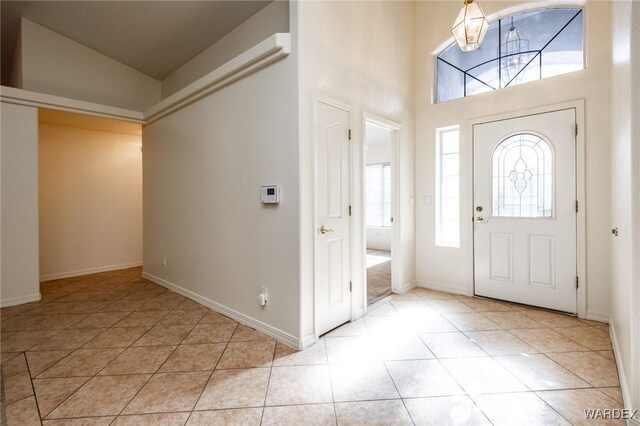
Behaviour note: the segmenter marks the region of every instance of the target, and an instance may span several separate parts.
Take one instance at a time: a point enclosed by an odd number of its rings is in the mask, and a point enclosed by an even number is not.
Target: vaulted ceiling
[[[230,1],[3,1],[1,5],[1,37],[2,83],[6,84],[10,70],[15,44],[18,36],[20,17],[24,17],[146,74],[160,80],[210,46],[268,4],[271,0],[247,1],[236,0]]]

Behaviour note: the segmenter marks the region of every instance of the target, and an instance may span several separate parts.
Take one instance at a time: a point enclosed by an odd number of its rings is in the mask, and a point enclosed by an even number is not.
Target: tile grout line
[[[36,406],[41,426],[43,423],[43,418],[42,414],[35,389],[35,385],[34,385],[28,360],[25,352],[24,354],[23,352],[24,361],[27,367],[27,371],[28,378],[30,382],[34,400],[36,404]]]
[[[185,422],[185,426],[188,423],[200,400],[209,383],[221,360],[224,353],[227,349],[232,338],[236,331],[239,326],[239,323],[236,323],[234,330],[225,345],[225,347],[222,351],[217,361],[206,382],[194,404]],[[200,321],[205,317],[203,316]],[[200,324],[200,322],[197,324],[196,325]]]
[[[184,311],[175,309],[181,302],[168,309],[164,316],[160,320],[150,327],[147,328],[142,335],[136,339],[128,346],[124,347],[123,351],[118,354],[114,359],[114,360],[118,358],[126,350],[131,347],[153,328],[159,326],[161,321],[172,312],[179,311]],[[268,393],[270,381],[274,366],[275,354],[277,351],[277,342],[274,346],[274,353],[272,357],[272,361],[271,365],[270,370],[269,380],[267,384],[267,390],[265,394],[265,403],[263,403],[262,411],[262,415],[261,420],[264,416],[266,404],[266,400]],[[115,324],[107,327],[96,336],[92,337],[89,341],[84,343],[79,347],[75,349],[72,349],[70,353],[55,364],[54,366],[74,353],[79,350],[84,348],[84,346],[101,334],[106,330],[117,328],[122,328],[120,327],[114,327]],[[462,303],[470,308],[472,312],[469,313],[478,313],[483,317],[488,319],[490,321],[494,321],[485,314],[493,311],[486,311],[482,312],[477,310],[472,306],[465,303],[463,299],[453,298]],[[212,376],[214,371],[216,371],[224,353],[228,347],[231,340],[235,331],[238,327],[238,324],[236,323],[232,337],[226,342],[226,346],[218,360],[214,369],[209,376],[209,381]],[[183,343],[189,334],[188,332],[187,334],[181,341],[173,350],[169,356],[165,359],[161,365],[156,371],[155,373],[152,373],[150,378],[154,376],[162,367],[172,355],[178,347],[182,346]],[[583,351],[577,351],[580,352],[594,352],[600,357],[610,362],[610,359],[603,354],[599,353],[598,354],[596,350],[585,347],[578,342],[575,343],[586,349]],[[499,363],[496,358],[503,355],[500,355],[498,354],[494,355],[487,353],[486,356],[490,358],[499,364],[509,374],[513,377],[513,374],[503,366]],[[523,386],[528,390],[524,392],[536,394],[536,397],[540,399],[547,407],[549,405],[537,394],[540,392],[546,392],[544,391],[534,391],[526,385]],[[523,341],[522,339],[512,333],[513,330],[507,328],[507,327],[497,324],[500,328],[500,330],[506,331],[516,339],[519,341]],[[557,390],[563,390],[586,389],[595,389],[604,396],[605,394],[598,389],[595,385],[591,385],[591,383],[587,382],[591,387],[587,388],[563,388]],[[452,324],[453,328],[466,337],[469,338],[468,333],[474,332],[472,330],[462,331],[459,327]],[[546,359],[550,359],[555,364],[573,374],[573,372],[569,370],[565,367],[559,364],[554,360],[552,360],[548,357],[546,352],[541,352],[541,354],[545,356]],[[450,323],[444,315],[452,313],[453,315],[457,312],[436,312],[439,317]],[[598,332],[607,333],[600,329],[594,324],[582,323],[577,326],[588,326],[592,328],[597,328]],[[539,324],[541,329],[547,329],[552,331],[556,328],[564,328],[564,326],[560,327],[544,326],[543,324]],[[89,316],[100,312],[113,304],[118,302],[116,300],[106,306],[101,308],[98,312],[88,313]],[[418,302],[424,303],[428,306],[432,307],[431,306],[426,299],[419,295],[418,294],[419,299]],[[424,346],[429,347],[425,343],[420,337],[418,332],[413,331],[411,335],[417,336]],[[535,322],[536,321],[524,314],[523,315],[523,311],[512,310],[511,312],[515,312],[525,316],[528,319]],[[159,297],[163,294],[170,293],[172,292],[161,292],[157,293],[149,299],[154,299],[155,297]],[[73,326],[78,323],[74,323],[59,331],[62,332],[65,330],[73,329]],[[124,318],[130,315],[134,312],[151,312],[142,310],[142,311],[135,310],[127,313]],[[333,404],[334,410],[334,415],[337,422],[337,414],[335,400]],[[201,397],[203,392],[206,387],[206,383],[196,401],[196,405]],[[328,350],[325,344],[324,350],[326,359],[328,358]],[[141,347],[165,346],[169,345],[142,345]],[[575,341],[574,340],[556,331],[560,335],[565,338],[571,341]],[[31,382],[33,388],[33,380],[36,378],[31,378],[30,369],[28,373]],[[47,316],[52,316],[60,314],[64,315],[62,310],[56,313]],[[388,368],[385,361],[383,361],[388,375],[390,375]],[[91,377],[98,377],[99,372],[103,370],[107,367],[103,367],[100,371]],[[397,308],[391,302],[390,304],[395,311],[398,312]],[[26,358],[27,351],[21,351],[22,355]],[[192,409],[187,418],[187,422],[190,417],[194,410]],[[332,401],[334,399],[333,394],[333,386],[331,382],[332,397]],[[104,278],[103,282],[104,281],[109,281],[114,278]],[[139,291],[143,291],[145,289],[139,289],[141,290],[136,290],[129,294],[135,293]],[[59,333],[53,333],[49,339],[51,339]],[[397,386],[394,381],[392,376],[391,378],[393,382],[397,392]],[[126,282],[133,281],[139,279],[135,277]],[[16,315],[11,318],[14,318],[20,316],[28,316],[26,315]],[[198,323],[192,326],[191,330],[200,323],[198,320]],[[327,360],[327,367],[330,371],[330,365]],[[118,300],[123,300],[127,298],[127,296],[123,296],[122,298]],[[114,361],[112,360],[106,364],[108,366]],[[125,408],[130,404],[131,400],[125,405]],[[436,357],[434,358],[440,362],[440,358]],[[517,382],[521,381],[515,377],[514,378]],[[369,329],[365,322],[365,329]],[[60,350],[58,349],[50,349],[50,351]],[[566,353],[567,351],[560,351],[559,353]],[[143,300],[142,304],[148,303],[147,302]],[[48,303],[56,303],[54,300]],[[194,370],[197,371],[207,371],[205,370]],[[285,404],[288,405],[298,405],[296,404]],[[139,392],[139,390],[134,397],[135,398]],[[130,300],[139,300],[137,299],[127,299]],[[146,386],[147,381],[142,387]],[[156,311],[154,308],[150,311]],[[349,336],[342,336],[347,338],[351,336]],[[552,392],[555,390],[546,390]],[[69,303],[67,302],[58,302],[61,303]],[[32,311],[37,309],[36,306]],[[296,364],[291,364],[293,366],[298,365]],[[525,340],[524,344],[528,344]],[[404,402],[404,398],[400,397]],[[486,352],[481,347],[480,349]],[[46,352],[44,351],[36,351],[39,352]],[[309,405],[307,404],[299,404],[302,405]],[[567,326],[565,327],[574,327],[572,326]],[[37,343],[36,346],[40,344],[41,343]],[[203,315],[200,320],[205,316]],[[300,365],[307,365],[305,364],[299,364]],[[448,300],[447,298],[442,300]],[[163,310],[162,308],[157,310]],[[573,351],[569,351],[567,352],[575,352]],[[506,357],[509,354],[505,354]],[[192,370],[187,372],[193,372]],[[34,391],[34,397],[35,395],[35,389]],[[557,353],[555,352],[549,352],[552,353]],[[50,366],[46,369],[51,368]],[[608,386],[611,387],[616,387],[614,386]],[[505,392],[508,393],[513,393],[511,392]],[[108,289],[104,291],[109,291]],[[495,312],[500,312],[499,310]],[[35,350],[31,352],[36,352]],[[475,403],[472,398],[473,403]],[[94,417],[93,415],[89,417]],[[82,322],[83,320],[78,321]],[[454,380],[456,379],[452,377]],[[465,395],[469,395],[465,393]],[[406,407],[406,403],[404,406]],[[554,411],[553,407],[551,407]],[[81,302],[76,303],[82,303]],[[37,397],[36,400],[37,403]]]
[[[271,378],[273,373],[273,367],[274,369],[273,363],[274,363],[278,344],[276,340],[273,352],[269,375],[267,382],[263,404],[262,408],[262,412],[260,420],[260,425],[262,425],[264,419],[264,415],[266,408],[266,402],[268,397]]]
[[[35,377],[31,377],[27,355],[28,349],[23,352],[28,369],[29,377],[31,381],[33,392],[34,399],[38,408],[38,412],[40,419],[41,425],[44,419],[40,411],[37,397],[33,383],[33,379],[35,379],[49,369],[60,363],[60,362],[69,357],[77,351],[82,348],[84,344],[88,343],[88,341],[80,345],[78,348],[71,350],[71,352],[57,362],[52,365],[48,367]],[[56,410],[59,406],[73,395],[79,390],[86,385],[87,382],[91,380],[96,375],[92,376],[86,381],[77,389],[64,399],[61,403],[56,405],[47,415]],[[53,334],[51,337],[52,338],[56,336],[69,328],[65,328],[58,333]],[[42,343],[44,343],[50,339],[44,341],[36,344],[29,348],[30,349]],[[66,350],[66,349],[53,349],[49,351]],[[89,341],[98,336],[97,335],[92,338]]]
[[[73,350],[67,355],[54,364],[49,367],[40,373],[36,378],[38,377],[49,369],[57,365],[61,362],[69,357],[84,347],[88,343],[97,337],[105,331],[111,328],[116,328],[114,327],[107,327],[102,332],[85,342],[79,347]],[[85,376],[90,378],[89,379],[57,405],[47,414],[50,414],[54,411],[86,385],[90,381],[94,378],[98,376],[99,372],[103,370],[106,367],[103,367],[95,374],[91,376]],[[116,349],[124,349],[110,361],[106,364],[109,364],[118,357],[125,351],[133,345],[139,338],[132,342],[129,346],[125,347],[119,347]],[[153,327],[152,325],[144,334],[140,336],[140,338]],[[53,349],[49,351],[63,350],[67,350],[65,349]],[[131,313],[136,312],[135,310],[124,317],[125,318],[131,314]],[[62,376],[61,378],[69,378],[69,376]],[[119,299],[113,302],[115,303],[118,301],[123,299]],[[93,313],[99,313],[98,311]],[[43,419],[41,416],[41,422]],[[160,320],[165,317],[163,316]],[[138,375],[136,374],[130,374],[133,375]],[[152,377],[150,375],[149,379]],[[96,350],[101,348],[97,348]],[[25,356],[26,359],[26,353]],[[34,394],[35,397],[35,391]]]
[[[382,361],[382,363],[388,376],[393,384],[396,391],[399,397],[402,402],[402,404],[414,426],[416,425],[416,423],[407,406],[405,402],[403,397],[398,388],[398,386],[393,378],[392,374],[391,374],[387,365],[387,361]]]
[[[116,417],[116,418],[121,415],[124,411],[138,395],[144,388],[154,376],[162,367],[180,345],[180,342],[172,351],[169,355],[156,370],[155,372],[150,374],[149,378],[145,382],[138,390],[129,401],[125,404]],[[154,325],[130,345],[127,349],[131,348],[134,344],[138,341],[156,325],[169,314],[169,310],[163,317],[158,320],[155,325]],[[195,325],[194,325],[181,341],[181,342],[184,341],[195,327]],[[191,411],[192,411],[196,404],[197,404],[198,400],[195,401],[194,406]],[[206,384],[205,382],[205,386],[206,388]],[[234,331],[235,333],[235,328]]]
[[[328,349],[326,343],[326,338],[323,342],[326,364],[329,376],[329,381],[331,392],[331,401],[334,413],[335,424],[338,425],[338,421],[337,410],[334,392],[333,385],[333,381],[331,373],[331,367],[329,361],[328,353]],[[365,325],[366,328],[366,322]]]

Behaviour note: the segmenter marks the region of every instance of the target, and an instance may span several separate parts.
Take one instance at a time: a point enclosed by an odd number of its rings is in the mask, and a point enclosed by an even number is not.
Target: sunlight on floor
[[[375,254],[377,255],[367,254],[366,265],[367,268],[369,268],[385,262],[390,260],[392,258],[389,256],[381,255]]]

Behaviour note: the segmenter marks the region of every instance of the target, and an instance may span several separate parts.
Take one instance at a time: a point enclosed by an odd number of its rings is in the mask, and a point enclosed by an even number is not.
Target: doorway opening
[[[39,132],[38,155],[40,288],[66,281],[73,282],[73,277],[142,267],[142,126],[138,124],[57,110],[39,109]]]
[[[394,236],[393,229],[394,216],[395,178],[394,142],[396,129],[371,118],[365,118],[364,156],[365,174],[364,180],[366,271],[365,277],[367,305],[375,303],[392,293],[393,287],[392,273],[393,243]]]

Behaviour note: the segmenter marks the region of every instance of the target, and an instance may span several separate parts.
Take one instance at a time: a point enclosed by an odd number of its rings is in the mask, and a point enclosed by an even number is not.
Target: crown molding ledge
[[[290,51],[290,33],[277,33],[268,38],[217,68],[148,109],[144,112],[145,124],[149,124],[156,120],[174,112],[228,85],[289,55]]]
[[[143,124],[149,124],[186,106],[218,90],[289,55],[291,50],[290,33],[276,33],[190,84],[172,95],[152,106],[143,112],[130,110],[46,94],[5,86],[0,86],[0,101],[7,103],[73,112]]]
[[[144,117],[142,112],[136,111],[89,102],[62,97],[5,86],[0,86],[0,101],[5,103],[51,109],[90,115],[106,118],[114,119],[141,124],[144,124]]]

